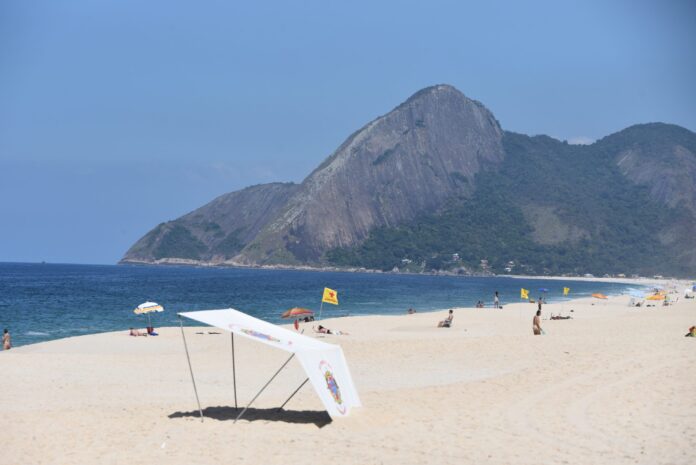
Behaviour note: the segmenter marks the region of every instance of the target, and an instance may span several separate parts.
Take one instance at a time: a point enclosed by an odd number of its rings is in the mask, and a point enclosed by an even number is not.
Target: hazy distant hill
[[[572,145],[544,136],[531,137],[503,131],[491,113],[480,103],[469,99],[451,86],[441,85],[421,90],[398,107],[354,133],[301,184],[266,184],[227,194],[178,219],[155,227],[125,254],[123,262],[165,263],[178,261],[241,264],[335,265],[384,269],[485,271],[502,272],[507,268],[520,273],[625,273],[696,274],[696,134],[680,127],[658,123],[633,126],[587,146]]]

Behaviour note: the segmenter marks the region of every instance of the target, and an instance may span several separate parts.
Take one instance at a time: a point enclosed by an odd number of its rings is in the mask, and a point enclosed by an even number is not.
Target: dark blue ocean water
[[[499,290],[502,303],[517,302],[521,286],[531,290],[530,296],[538,297],[540,288],[548,288],[547,300],[562,300],[562,287],[571,287],[571,297],[587,296],[594,292],[602,292],[609,295],[623,293],[629,286],[620,284],[528,279],[436,276],[218,268],[0,263],[0,329],[9,327],[15,346],[71,336],[146,326],[146,317],[135,315],[132,310],[139,304],[149,300],[163,304],[166,312],[153,315],[154,326],[179,325],[176,312],[231,307],[275,323],[281,322],[280,315],[286,309],[298,306],[318,311],[324,286],[338,290],[339,306],[324,304],[324,316],[404,313],[410,307],[423,311],[444,309],[455,306],[473,306],[479,299],[491,306],[494,291]]]

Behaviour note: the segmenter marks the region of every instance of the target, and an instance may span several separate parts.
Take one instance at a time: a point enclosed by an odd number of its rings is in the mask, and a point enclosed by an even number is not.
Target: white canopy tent
[[[278,410],[282,409],[307,381],[310,381],[330,416],[336,418],[347,416],[352,407],[360,407],[361,403],[354,385],[342,350],[340,346],[323,342],[277,326],[230,308],[221,310],[213,310],[178,313],[179,317],[186,317],[221,329],[231,333],[235,399],[236,408],[236,374],[234,350],[234,335],[256,341],[292,353],[290,357],[239,414],[235,423],[270,383],[290,361],[293,357],[297,357],[308,377],[290,396]],[[183,340],[191,373],[194,390],[202,420],[203,416],[198,396],[183,328],[183,321],[180,320]]]

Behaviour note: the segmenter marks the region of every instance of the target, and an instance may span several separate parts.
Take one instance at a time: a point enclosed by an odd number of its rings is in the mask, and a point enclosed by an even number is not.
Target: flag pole
[[[320,305],[319,320],[321,320],[322,311],[323,307],[323,298],[322,301]]]

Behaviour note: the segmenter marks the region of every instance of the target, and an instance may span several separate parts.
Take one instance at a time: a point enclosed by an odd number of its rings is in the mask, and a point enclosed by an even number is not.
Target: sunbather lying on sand
[[[343,331],[333,330],[333,331],[321,325],[320,324],[317,328],[313,327],[311,328],[315,331],[314,332],[323,334],[342,335],[348,335],[349,333]]]
[[[572,317],[571,316],[567,316],[555,315],[551,314],[550,319],[553,320],[563,320],[572,319]]]
[[[135,328],[130,328],[130,336],[146,336],[149,334],[145,333],[144,333],[138,330],[133,329]]]

